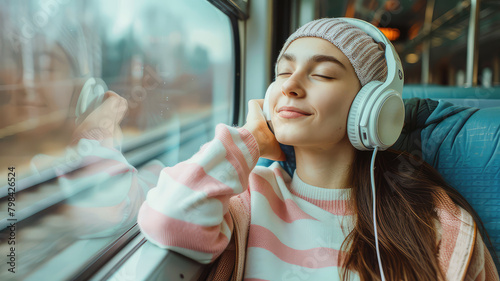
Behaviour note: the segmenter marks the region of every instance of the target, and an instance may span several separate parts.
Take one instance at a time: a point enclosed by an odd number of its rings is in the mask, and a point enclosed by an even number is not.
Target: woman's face
[[[20,126],[28,121],[31,129],[38,128],[31,133],[42,133],[60,127],[66,119],[75,85],[74,78],[69,60],[67,56],[60,46],[56,45],[32,44],[32,53],[27,56],[18,55],[9,57],[10,61],[1,60],[0,71],[0,129],[9,126]],[[47,123],[44,119],[53,120]],[[22,66],[32,66],[27,68]]]
[[[340,142],[348,141],[346,132],[347,118],[352,101],[361,87],[360,83],[351,64],[346,56],[333,44],[323,39],[311,37],[297,39],[291,43],[278,63],[275,83],[272,87],[269,101],[272,120],[277,140],[281,143],[296,146],[312,146],[326,149],[331,148]]]

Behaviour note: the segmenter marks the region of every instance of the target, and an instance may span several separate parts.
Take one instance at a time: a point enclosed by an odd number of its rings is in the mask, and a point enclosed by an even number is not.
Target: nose
[[[298,73],[294,73],[296,74],[291,75],[282,85],[281,89],[283,94],[286,96],[291,97],[300,98],[305,96],[305,91],[299,76],[295,75]]]
[[[38,97],[37,97],[34,78],[32,76],[24,74],[22,79],[18,85],[19,86],[16,93],[17,97],[20,99],[28,101],[36,101]]]

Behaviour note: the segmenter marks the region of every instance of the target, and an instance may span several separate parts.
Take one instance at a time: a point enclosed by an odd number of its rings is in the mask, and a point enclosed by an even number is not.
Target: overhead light
[[[418,62],[419,58],[419,56],[418,55],[414,53],[409,53],[411,54],[406,55],[405,59],[407,63],[413,64],[417,62]]]
[[[390,41],[394,41],[398,39],[400,36],[400,30],[396,28],[392,28],[380,27],[379,28],[382,32]]]
[[[440,46],[443,42],[443,40],[441,38],[437,37],[431,39],[432,46],[436,47]]]

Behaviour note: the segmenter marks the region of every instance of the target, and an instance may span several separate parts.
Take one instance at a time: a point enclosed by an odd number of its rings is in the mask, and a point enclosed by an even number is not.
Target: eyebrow
[[[325,62],[331,62],[336,64],[340,66],[344,69],[346,69],[345,65],[341,63],[338,59],[332,56],[322,55],[315,55],[311,57],[310,57],[307,62],[309,63],[312,62],[316,63]],[[296,57],[295,56],[291,54],[286,53],[282,55],[282,58],[286,59],[288,61],[294,62],[296,61]]]
[[[60,62],[61,63],[68,63],[68,61],[71,61],[71,57],[70,59],[69,54],[67,55],[65,54],[61,55],[52,50],[35,50],[34,52],[34,56],[39,57],[43,55],[47,55],[48,56],[52,59]]]

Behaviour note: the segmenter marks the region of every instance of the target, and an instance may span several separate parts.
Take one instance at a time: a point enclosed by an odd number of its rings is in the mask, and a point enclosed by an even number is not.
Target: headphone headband
[[[361,29],[371,37],[378,43],[383,43],[385,46],[385,54],[386,62],[388,69],[386,81],[382,84],[381,89],[385,89],[390,88],[395,90],[401,94],[403,89],[404,79],[404,75],[402,69],[402,65],[400,60],[396,53],[395,49],[393,45],[381,31],[376,27],[371,24],[361,20],[353,18],[340,17],[340,19]]]

